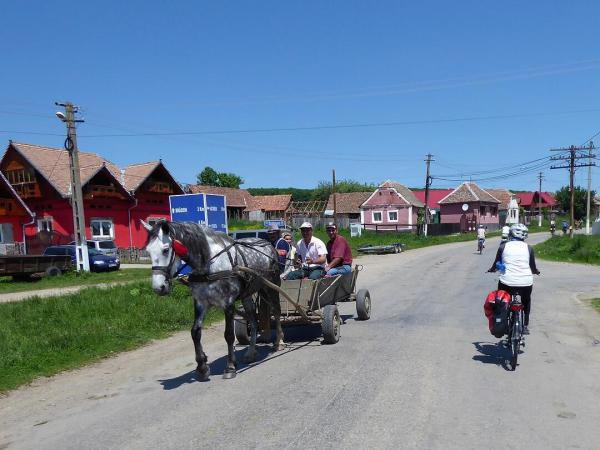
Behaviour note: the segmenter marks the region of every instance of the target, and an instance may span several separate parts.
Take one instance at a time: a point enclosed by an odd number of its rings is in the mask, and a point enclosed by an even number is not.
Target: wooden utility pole
[[[570,209],[570,222],[569,233],[571,238],[573,237],[574,225],[574,177],[575,169],[579,167],[585,167],[594,166],[595,164],[590,162],[587,164],[576,164],[576,161],[587,156],[584,155],[578,155],[576,151],[589,150],[590,161],[593,156],[591,152],[594,148],[592,143],[589,147],[577,147],[572,145],[567,148],[562,148],[552,149],[549,151],[554,151],[563,152],[563,155],[551,158],[551,160],[560,161],[568,161],[568,165],[558,166],[551,166],[551,169],[554,169],[569,168]]]
[[[56,114],[59,119],[66,123],[67,129],[67,137],[64,144],[69,156],[71,180],[71,200],[73,216],[75,242],[76,246],[76,257],[77,271],[90,271],[85,231],[84,207],[81,182],[76,132],[76,123],[85,122],[81,119],[75,119],[75,115],[78,111],[78,107],[69,102],[64,103],[54,103],[58,106],[64,107],[65,113],[57,112]]]
[[[538,180],[539,178],[539,182],[538,209],[538,227],[540,227],[541,229],[542,223],[542,216],[541,201],[542,187],[543,173],[539,171]]]
[[[424,223],[425,221],[424,228],[424,236],[427,237],[428,231],[428,225],[430,222],[430,217],[428,204],[429,196],[429,190],[432,180],[430,174],[430,163],[435,160],[432,159],[433,155],[428,153],[427,155],[427,159],[425,160],[426,164],[426,173],[425,196],[425,208]]]
[[[586,218],[586,235],[590,235],[590,220],[591,198],[592,171],[592,157],[593,143],[594,142],[590,141],[589,146],[589,152],[588,159],[589,157],[588,176],[587,201]]]
[[[333,169],[332,172],[332,185],[333,205],[333,216],[334,222],[337,227],[337,212],[336,191],[336,178],[335,169]]]

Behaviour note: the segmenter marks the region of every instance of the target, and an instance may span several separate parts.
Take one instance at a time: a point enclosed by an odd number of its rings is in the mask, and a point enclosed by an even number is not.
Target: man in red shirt
[[[331,222],[326,227],[326,231],[330,239],[329,240],[326,245],[327,249],[327,263],[325,267],[326,275],[331,276],[341,274],[351,273],[352,267],[352,254],[348,243],[344,237],[339,235],[338,234],[336,224]]]

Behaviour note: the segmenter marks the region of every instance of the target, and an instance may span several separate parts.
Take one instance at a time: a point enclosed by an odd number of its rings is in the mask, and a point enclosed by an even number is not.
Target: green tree
[[[574,189],[574,215],[576,221],[586,217],[587,205],[587,190],[577,185]],[[570,191],[568,186],[563,186],[560,190],[556,192],[555,197],[561,209],[565,211],[570,211]],[[591,199],[593,199],[595,195],[595,191],[591,191]]]
[[[377,185],[364,183],[358,181],[347,179],[336,181],[336,192],[341,193],[374,191],[377,187]],[[332,192],[332,182],[323,180],[318,183],[317,188],[313,191],[312,200],[327,200]]]
[[[233,173],[219,172],[208,166],[203,169],[203,171],[197,175],[197,182],[202,185],[224,187],[239,188],[244,182],[243,178]]]
[[[202,171],[197,177],[197,181],[199,185],[214,186],[219,186],[219,175],[212,167],[206,166]]]
[[[244,183],[244,179],[239,176],[232,173],[226,173],[222,172],[218,174],[218,178],[219,186],[239,189],[240,185]]]

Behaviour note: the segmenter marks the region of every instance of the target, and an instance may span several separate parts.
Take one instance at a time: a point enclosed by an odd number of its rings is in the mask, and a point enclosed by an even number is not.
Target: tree
[[[240,185],[244,183],[244,179],[239,176],[232,173],[219,173],[218,176],[219,186],[239,189]]]
[[[215,186],[219,186],[219,174],[212,168],[208,166],[197,176],[197,181],[199,185]]]
[[[587,190],[577,185],[574,189],[574,216],[575,220],[580,220],[586,218],[587,206]],[[570,195],[569,186],[565,186],[555,193],[555,197],[560,207],[564,211],[570,211]],[[590,192],[592,201],[595,195],[595,191]]]
[[[378,187],[373,184],[362,183],[354,180],[345,179],[336,182],[336,193],[363,192],[373,191]],[[327,200],[332,192],[332,182],[323,180],[318,183],[317,188],[313,191],[312,200]]]
[[[202,185],[222,187],[239,188],[244,182],[243,178],[237,175],[232,173],[219,172],[208,166],[203,169],[203,170],[197,177],[197,182]]]

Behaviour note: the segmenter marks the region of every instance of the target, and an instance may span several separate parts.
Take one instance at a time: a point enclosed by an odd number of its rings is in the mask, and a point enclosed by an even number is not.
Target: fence
[[[23,255],[25,252],[24,243],[18,242],[12,243],[0,243],[0,255],[5,256]]]
[[[119,248],[118,251],[119,258],[121,261],[121,263],[150,263],[150,257],[148,253],[145,249],[131,248]]]

